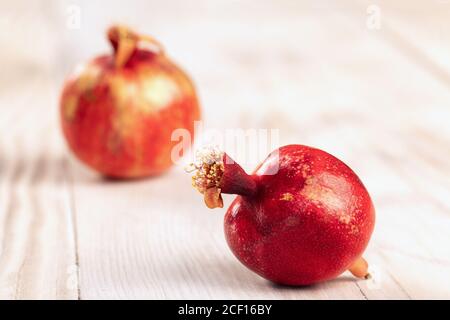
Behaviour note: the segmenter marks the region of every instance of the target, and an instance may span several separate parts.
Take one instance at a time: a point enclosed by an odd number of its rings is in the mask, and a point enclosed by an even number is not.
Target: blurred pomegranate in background
[[[171,150],[178,141],[171,141],[171,133],[178,128],[186,128],[193,137],[194,121],[200,118],[199,105],[193,84],[187,75],[165,55],[161,45],[151,37],[138,34],[123,26],[113,26],[108,31],[107,36],[114,50],[113,54],[100,56],[89,62],[68,79],[64,86],[60,102],[60,115],[63,131],[70,147],[77,157],[92,168],[106,176],[118,178],[135,178],[162,173],[172,165]],[[142,48],[144,43],[149,48]]]

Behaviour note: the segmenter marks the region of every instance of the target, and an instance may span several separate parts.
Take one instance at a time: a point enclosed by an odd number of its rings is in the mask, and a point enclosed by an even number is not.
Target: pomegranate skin
[[[287,285],[307,285],[335,278],[349,268],[355,260],[361,256],[368,243],[374,227],[375,219],[374,207],[367,191],[358,177],[350,168],[337,158],[323,151],[302,145],[290,145],[278,149],[279,171],[273,175],[265,175],[272,171],[277,162],[277,154],[273,153],[258,167],[252,176],[259,188],[256,196],[238,196],[227,211],[224,221],[224,229],[228,244],[235,256],[246,266],[261,276],[276,283]]]
[[[118,178],[136,178],[163,173],[172,165],[171,150],[179,141],[170,141],[173,130],[180,128],[187,129],[193,137],[194,121],[200,119],[199,105],[193,85],[189,77],[164,55],[144,49],[136,49],[122,67],[114,66],[114,54],[99,56],[91,61],[67,80],[63,89],[60,102],[60,119],[64,135],[70,148],[80,160],[95,170],[106,176]]]

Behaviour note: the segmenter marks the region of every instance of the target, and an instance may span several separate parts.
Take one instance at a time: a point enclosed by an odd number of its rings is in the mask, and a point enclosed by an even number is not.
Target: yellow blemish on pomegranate
[[[76,96],[72,95],[71,95],[66,98],[66,99],[63,106],[63,113],[64,117],[67,121],[71,121],[74,119],[76,111],[78,107],[78,100]]]
[[[144,112],[149,113],[163,108],[178,98],[179,94],[179,90],[177,84],[170,78],[163,75],[159,75],[146,80],[142,80],[141,84],[142,94],[142,100],[138,105],[140,109]]]
[[[122,138],[126,136],[128,136],[132,134],[134,129],[135,119],[134,114],[131,112],[126,112],[126,110],[122,109],[121,109],[116,112],[112,122],[115,130]]]
[[[309,178],[305,180],[305,185],[301,191],[302,195],[314,202],[319,202],[326,205],[331,209],[336,210],[340,210],[345,209],[345,205],[339,198],[332,189],[322,184],[315,178]]]
[[[97,67],[92,65],[88,65],[82,69],[76,82],[77,89],[81,92],[85,92],[90,90],[95,87],[95,86],[98,82],[98,81],[100,74],[100,68]]]
[[[359,228],[355,225],[352,224],[350,227],[350,234],[355,235],[359,233]]]
[[[280,200],[287,201],[292,201],[294,197],[293,196],[291,193],[285,193],[281,196]]]
[[[345,224],[349,224],[351,221],[351,217],[349,215],[345,214],[341,215],[339,215],[339,221]]]
[[[123,76],[116,76],[109,79],[109,84],[116,110],[113,121],[113,125],[116,132],[122,137],[128,135],[132,132],[135,122],[135,113],[131,110],[136,104],[135,100],[138,93],[137,83],[128,81]]]
[[[301,173],[304,178],[306,178],[310,169],[309,165],[305,164],[303,164],[301,168]]]
[[[354,214],[352,213],[355,209],[353,205],[344,201],[336,193],[336,189],[340,192],[347,192],[347,184],[338,177],[327,175],[323,175],[318,177],[310,177],[306,179],[305,184],[300,193],[306,198],[320,206],[322,205],[328,207],[336,216],[340,222],[351,227]],[[351,229],[351,234],[359,231],[357,230]]]
[[[138,90],[136,82],[128,81],[120,76],[116,76],[112,77],[109,83],[111,91],[113,97],[116,102],[116,107],[122,109],[130,106],[138,94]]]

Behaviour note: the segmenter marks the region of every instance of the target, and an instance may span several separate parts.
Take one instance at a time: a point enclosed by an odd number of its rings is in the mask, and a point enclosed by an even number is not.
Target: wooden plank
[[[439,38],[449,25],[444,6],[379,1],[383,22],[379,32],[366,29],[368,1],[350,1],[340,5],[299,2],[281,3],[275,1],[266,3],[252,2],[245,5],[227,2],[211,7],[191,4],[180,11],[177,25],[167,18],[174,11],[170,4],[158,4],[159,10],[144,10],[147,19],[139,25],[141,29],[154,31],[166,45],[170,55],[192,73],[199,89],[207,125],[213,128],[280,128],[280,144],[301,143],[323,148],[345,161],[359,174],[372,194],[377,210],[377,225],[366,255],[373,269],[374,280],[358,282],[347,273],[332,281],[305,288],[287,288],[273,285],[250,272],[233,257],[225,243],[222,227],[224,210],[211,211],[205,208],[180,166],[163,176],[147,180],[120,182],[104,180],[67,157],[55,114],[59,87],[53,81],[48,59],[40,50],[37,69],[25,68],[28,79],[18,84],[2,78],[8,89],[0,91],[0,223],[0,298],[57,298],[82,299],[103,298],[330,299],[392,299],[449,298],[450,275],[450,219],[449,164],[450,148],[448,71],[448,45]],[[97,44],[109,17],[89,20],[90,7],[81,1],[85,15],[82,30],[64,32],[68,39],[57,39],[56,45],[75,43],[68,57],[61,57],[56,77],[66,72],[68,60],[92,55],[94,46],[82,46],[83,41]],[[127,11],[117,2],[112,4],[111,14],[119,11],[132,22],[139,19],[139,13]],[[152,8],[152,3],[137,1],[139,8]],[[201,14],[191,8],[203,8],[208,14]],[[23,42],[12,48],[19,52]],[[428,9],[429,18],[420,14]],[[28,53],[23,59],[33,61]],[[23,65],[13,58],[14,65]]]
[[[417,66],[422,68],[434,76],[446,86],[450,86],[450,62],[448,58],[450,51],[448,44],[448,35],[450,31],[450,21],[448,18],[450,14],[450,3],[445,0],[432,1],[426,4],[418,2],[414,3],[410,1],[396,1],[394,4],[392,1],[382,0],[374,2],[367,0],[359,0],[355,2],[355,9],[363,13],[370,6],[376,5],[379,8],[381,21],[380,30],[384,35],[386,40],[390,42],[398,51],[402,55],[414,62]]]
[[[380,180],[393,177],[384,184],[378,183],[379,189],[374,193],[379,214],[377,227],[383,232],[382,236],[375,235],[374,240],[377,245],[379,253],[390,273],[401,288],[410,298],[439,298],[448,297],[450,293],[446,285],[450,280],[449,274],[450,266],[450,251],[447,245],[450,241],[450,237],[446,231],[450,226],[450,212],[445,203],[441,203],[439,197],[444,193],[429,193],[433,190],[439,190],[449,183],[441,179],[442,172],[438,172],[438,168],[443,168],[434,162],[427,162],[427,149],[423,149],[421,158],[410,147],[415,144],[408,135],[397,134],[397,141],[390,141],[389,147],[376,141],[390,139],[393,135],[386,132],[373,132],[372,138],[368,138],[372,146],[372,160],[368,158],[366,163],[367,167],[377,168],[377,172],[371,174],[380,176]],[[448,186],[446,190],[448,198]]]
[[[72,273],[75,265],[71,212],[68,204],[70,197],[64,172],[64,158],[56,125],[52,125],[46,112],[43,117],[41,109],[48,100],[41,94],[49,89],[46,85],[32,84],[26,88],[34,93],[27,92],[26,96],[33,99],[33,104],[24,103],[12,104],[14,99],[10,99],[8,107],[19,112],[10,113],[15,115],[6,123],[2,123],[0,142],[1,165],[0,176],[0,297],[4,299],[77,299],[77,276]],[[29,102],[26,98],[23,102]]]

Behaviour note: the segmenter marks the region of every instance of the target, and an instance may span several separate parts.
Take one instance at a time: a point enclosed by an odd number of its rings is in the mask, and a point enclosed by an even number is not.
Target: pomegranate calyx
[[[212,187],[207,189],[204,193],[204,201],[207,207],[211,209],[218,208],[223,208],[223,200],[221,194],[221,189],[216,187]]]
[[[144,43],[148,44],[152,46],[154,50],[160,54],[164,54],[164,50],[162,45],[158,41],[151,37],[146,35],[142,35],[137,33],[133,31],[129,28],[123,25],[114,25],[108,29],[107,36],[114,50],[114,63],[117,68],[123,67],[129,60],[131,56],[135,51],[140,43]]]
[[[194,172],[194,175],[192,177],[192,184],[199,192],[203,194],[209,189],[214,187],[219,189],[224,171],[223,154],[224,153],[215,148],[205,148],[196,151],[196,162],[191,165],[191,169],[187,172]]]
[[[192,184],[199,192],[203,194],[206,205],[210,208],[223,207],[223,203],[221,193],[232,194],[236,194],[244,196],[251,196],[257,193],[257,187],[253,177],[249,175],[232,159],[225,153],[215,148],[205,148],[198,151],[196,155],[196,162],[191,165],[191,169],[187,172],[194,172],[192,179]]]

